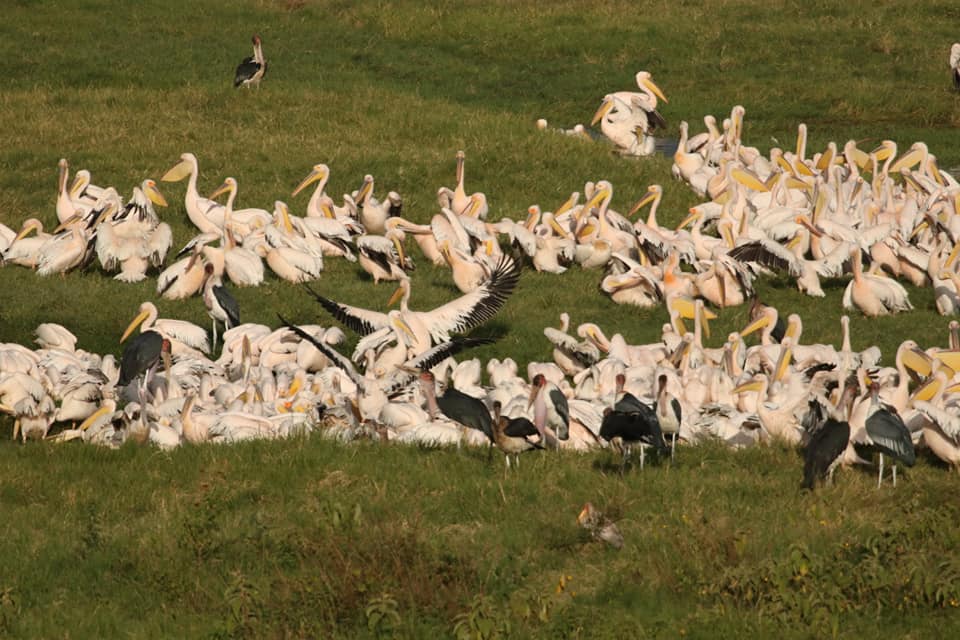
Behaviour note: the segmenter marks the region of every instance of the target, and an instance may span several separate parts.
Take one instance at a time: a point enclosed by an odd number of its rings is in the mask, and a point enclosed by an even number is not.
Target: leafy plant
[[[496,607],[490,598],[478,594],[473,600],[469,611],[457,615],[455,619],[454,634],[457,640],[493,640],[506,637],[510,632],[510,623]]]
[[[368,630],[379,636],[391,635],[401,621],[397,601],[390,593],[385,593],[370,600],[364,611],[366,617]]]

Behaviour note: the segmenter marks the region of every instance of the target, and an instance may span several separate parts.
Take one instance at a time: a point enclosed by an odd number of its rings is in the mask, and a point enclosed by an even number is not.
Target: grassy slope
[[[396,596],[402,636],[448,633],[477,593],[489,596],[495,620],[508,620],[521,635],[615,636],[623,625],[666,636],[768,633],[805,636],[801,622],[855,637],[880,628],[941,630],[949,620],[926,601],[885,573],[835,599],[816,595],[873,565],[853,561],[846,549],[950,583],[957,563],[938,567],[937,555],[957,550],[953,507],[941,505],[955,479],[924,461],[896,493],[874,491],[868,475],[845,473],[838,487],[813,497],[797,495],[798,463],[795,453],[776,450],[735,454],[704,447],[685,452],[677,467],[618,479],[603,456],[537,460],[507,480],[482,455],[295,442],[164,453],[0,445],[0,518],[13,525],[0,542],[0,635],[322,635],[332,628],[347,638],[367,629],[364,607],[385,590]],[[624,211],[655,181],[666,185],[661,219],[676,223],[696,199],[670,179],[667,159],[633,162],[611,156],[607,147],[538,133],[531,124],[539,115],[566,126],[587,120],[604,92],[630,86],[636,69],[651,69],[671,101],[662,109],[671,123],[727,113],[736,102],[747,106],[745,140],[764,151],[777,142],[790,148],[798,121],[809,123],[813,151],[830,140],[894,138],[902,147],[924,139],[946,168],[960,164],[960,103],[948,87],[946,55],[960,10],[952,3],[715,2],[701,3],[446,3],[427,10],[416,3],[198,3],[22,2],[7,8],[0,29],[0,110],[5,126],[0,158],[0,221],[13,227],[32,214],[52,226],[57,158],[92,170],[96,183],[129,187],[170,167],[183,150],[198,154],[204,193],[232,174],[240,183],[240,206],[265,206],[287,195],[316,161],[332,166],[332,194],[355,189],[366,172],[377,177],[377,192],[400,191],[410,218],[429,220],[437,186],[453,184],[453,152],[467,151],[467,188],[488,193],[492,218],[521,216],[532,202],[552,209],[587,180],[611,179],[617,208]],[[28,344],[39,321],[60,321],[77,334],[84,349],[119,352],[116,338],[155,284],[121,285],[96,272],[42,280],[20,268],[0,270],[0,339]],[[596,290],[600,274],[574,271],[560,277],[527,273],[493,329],[508,335],[477,355],[545,359],[550,354],[540,331],[563,309],[635,340],[654,340],[666,314],[616,307]],[[929,291],[911,291],[916,313],[874,321],[853,318],[854,348],[879,343],[887,354],[906,336],[925,344],[946,342]],[[841,281],[820,301],[801,299],[784,280],[763,285],[766,300],[803,314],[808,341],[838,341]],[[317,310],[297,288],[278,281],[237,293],[246,319],[273,324],[275,310],[305,322],[318,318]],[[618,517],[628,545],[617,555],[585,541],[572,521],[586,498]],[[391,291],[359,277],[353,267],[330,260],[320,290],[350,303],[383,304]],[[261,32],[271,69],[261,91],[233,91],[228,82],[253,29]],[[446,273],[423,267],[417,274],[416,303],[426,307],[455,295]],[[763,587],[764,575],[783,578],[777,594],[755,608],[740,585]],[[161,314],[207,322],[197,299],[160,305]],[[164,213],[179,245],[191,235],[180,204]],[[725,310],[712,344],[745,321],[745,309]],[[508,607],[513,604],[546,603],[545,622]],[[183,185],[162,185],[171,202],[181,202]],[[566,592],[554,593],[564,575],[573,576]]]

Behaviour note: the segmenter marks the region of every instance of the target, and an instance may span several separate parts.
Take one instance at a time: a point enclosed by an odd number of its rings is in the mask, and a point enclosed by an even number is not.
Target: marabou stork
[[[146,389],[150,377],[161,360],[161,356],[165,352],[169,354],[171,349],[171,341],[155,331],[147,330],[132,338],[123,351],[117,386],[122,388],[142,375],[140,389]]]
[[[528,405],[532,404],[534,408],[534,424],[543,442],[548,443],[554,438],[547,436],[546,427],[553,429],[556,433],[556,439],[563,441],[569,439],[569,423],[570,417],[567,399],[556,384],[549,382],[541,372],[534,376]],[[551,445],[557,446],[555,439]]]
[[[495,442],[492,419],[484,403],[479,399],[464,393],[448,385],[443,394],[438,396],[436,392],[434,375],[428,371],[423,371],[420,375],[421,388],[427,401],[428,411],[432,420],[436,418],[437,413],[441,413],[450,419],[466,427],[478,430],[484,433],[492,443]]]
[[[910,432],[898,414],[887,409],[879,402],[879,384],[875,382],[870,385],[871,401],[870,412],[865,422],[867,443],[873,446],[880,454],[879,461],[878,488],[881,486],[884,466],[884,452],[910,468],[915,464],[916,458],[915,450]],[[893,486],[896,487],[896,461],[892,465]]]
[[[493,403],[494,417],[493,427],[494,437],[494,444],[505,453],[506,469],[510,469],[510,454],[514,455],[516,466],[519,467],[519,457],[520,453],[534,449],[544,449],[542,445],[529,439],[530,436],[539,434],[537,428],[528,418],[522,417],[511,418],[507,416],[501,415],[501,404],[498,400]]]
[[[259,84],[267,69],[267,65],[263,55],[261,38],[256,34],[252,37],[253,47],[253,56],[247,57],[240,63],[236,69],[234,83],[234,87],[256,85],[259,89]]]
[[[213,264],[207,263],[204,268],[205,272],[203,290],[203,300],[208,314],[212,320],[213,348],[215,352],[217,344],[217,322],[224,323],[225,331],[240,325],[240,315],[239,306],[235,298],[223,284],[220,276],[216,275]]]
[[[837,407],[813,433],[807,445],[804,455],[804,474],[802,488],[812,490],[817,480],[832,479],[836,467],[841,461],[849,443],[851,430],[848,420],[856,393],[856,385],[848,384],[845,388]]]

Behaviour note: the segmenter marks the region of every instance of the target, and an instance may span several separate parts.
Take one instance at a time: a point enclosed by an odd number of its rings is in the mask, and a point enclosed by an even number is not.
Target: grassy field
[[[315,439],[178,450],[170,455],[132,446],[116,452],[0,441],[0,637],[364,636],[599,637],[867,636],[887,632],[906,637],[945,636],[957,624],[960,593],[955,477],[925,459],[893,490],[877,491],[868,473],[841,473],[837,486],[813,495],[799,494],[800,462],[797,452],[773,448],[736,454],[706,446],[681,450],[677,463],[618,476],[607,455],[534,457],[509,478],[485,453],[338,445]],[[624,160],[607,147],[536,131],[536,117],[567,127],[589,120],[604,93],[631,87],[636,70],[648,69],[671,101],[662,108],[673,138],[682,119],[699,132],[703,114],[725,117],[735,103],[746,106],[744,141],[761,149],[792,146],[799,121],[809,124],[811,152],[854,137],[867,149],[889,137],[902,147],[923,139],[945,168],[960,166],[960,97],[950,88],[946,59],[960,13],[956,2],[560,2],[372,3],[285,1],[128,3],[25,1],[8,3],[0,27],[0,118],[0,221],[14,228],[31,215],[54,227],[57,160],[62,157],[125,194],[147,176],[157,178],[189,150],[201,161],[200,192],[208,193],[230,174],[240,182],[238,205],[269,208],[279,198],[301,213],[307,196],[288,196],[317,161],[332,167],[331,194],[357,189],[366,173],[376,176],[376,193],[401,192],[408,218],[429,221],[439,185],[454,185],[454,153],[465,149],[467,190],[487,193],[493,219],[522,217],[533,202],[551,210],[589,180],[611,180],[617,210],[627,210],[655,182],[666,187],[660,220],[676,224],[697,198],[669,176],[670,159]],[[0,340],[28,344],[38,322],[64,323],[88,351],[119,353],[118,338],[142,300],[154,300],[155,278],[127,286],[96,270],[45,279],[18,267],[0,269]],[[636,342],[656,340],[667,314],[616,306],[597,289],[602,274],[572,269],[561,277],[525,271],[517,291],[487,331],[504,337],[474,354],[482,358],[512,356],[522,363],[550,358],[541,330],[567,309],[575,323],[593,321]],[[925,346],[946,343],[946,321],[935,313],[930,290],[909,289],[916,312],[878,321],[852,317],[854,349],[879,344],[889,360],[898,342],[910,336]],[[825,300],[801,298],[786,279],[762,284],[764,301],[804,316],[804,341],[838,343],[843,281],[829,283]],[[276,325],[275,312],[300,322],[330,322],[299,288],[273,278],[257,289],[234,289],[245,320]],[[374,284],[353,265],[327,259],[327,274],[314,286],[330,298],[382,308],[393,287]],[[619,523],[627,545],[618,553],[587,538],[574,519],[588,498]],[[255,31],[261,35],[270,69],[260,91],[234,91],[231,78]],[[448,274],[419,262],[413,304],[425,308],[457,295]],[[183,184],[160,184],[172,207],[161,212],[180,246],[193,235],[182,206]],[[208,322],[200,300],[158,303],[162,316]],[[746,323],[746,308],[723,311],[710,347]]]

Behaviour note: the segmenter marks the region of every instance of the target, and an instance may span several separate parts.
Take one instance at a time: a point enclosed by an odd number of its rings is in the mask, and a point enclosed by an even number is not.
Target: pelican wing
[[[388,318],[387,314],[368,310],[338,303],[318,294],[305,283],[304,288],[332,315],[340,322],[360,335],[365,336],[377,330],[388,326]]]
[[[435,342],[446,342],[451,332],[461,333],[474,328],[491,319],[501,308],[515,288],[519,280],[520,266],[509,255],[502,255],[489,279],[482,283],[477,289],[431,311],[421,314],[421,318],[430,328],[431,336]]]
[[[798,277],[803,273],[802,265],[794,254],[777,242],[770,240],[756,240],[737,246],[726,254],[740,262],[755,262],[767,268],[788,272],[791,276]]]
[[[957,414],[940,407],[932,403],[924,401],[913,401],[913,407],[939,426],[943,433],[952,439],[956,442],[960,442],[960,418]]]
[[[345,356],[341,354],[330,346],[315,337],[306,331],[284,319],[280,314],[276,314],[285,327],[292,331],[303,340],[306,340],[338,367],[343,370],[362,391],[368,381],[358,373],[352,362]]]
[[[493,338],[456,337],[449,341],[439,344],[407,361],[402,368],[395,370],[390,376],[386,378],[381,386],[385,393],[389,396],[395,395],[416,380],[417,372],[429,370],[447,358],[455,355],[468,348],[495,343]]]

